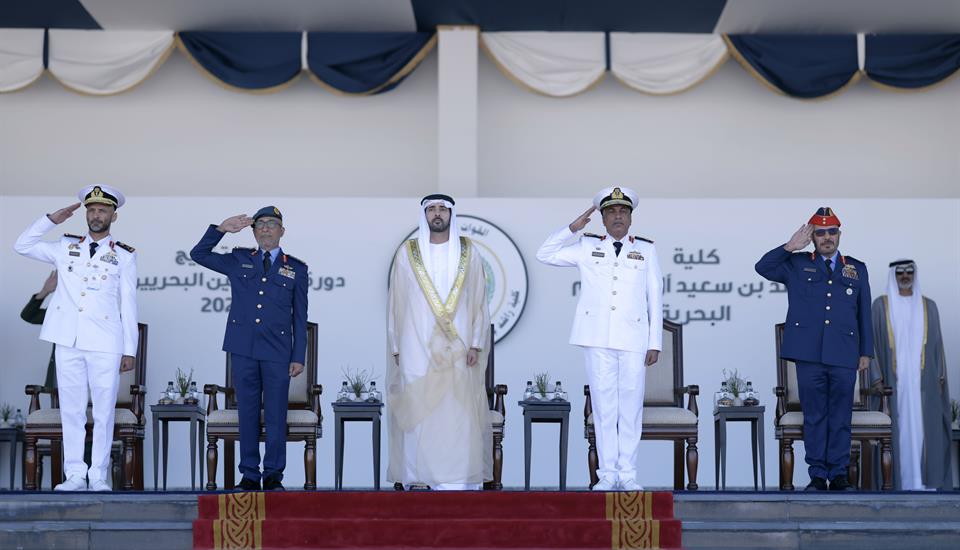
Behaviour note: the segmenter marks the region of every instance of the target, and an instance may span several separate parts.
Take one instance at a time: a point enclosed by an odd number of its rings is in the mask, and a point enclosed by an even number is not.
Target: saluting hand
[[[575,233],[583,229],[590,221],[590,215],[596,210],[596,206],[592,206],[571,223],[569,224],[569,228],[571,232]]]
[[[253,219],[245,214],[241,214],[226,219],[216,228],[222,232],[236,233],[246,228],[250,227],[253,223]]]
[[[812,237],[814,228],[812,224],[804,224],[796,231],[788,242],[784,245],[784,249],[789,252],[799,251],[803,249],[812,242]]]
[[[77,210],[82,204],[78,202],[60,209],[51,214],[47,214],[47,217],[54,223],[58,225],[73,215],[73,212]]]

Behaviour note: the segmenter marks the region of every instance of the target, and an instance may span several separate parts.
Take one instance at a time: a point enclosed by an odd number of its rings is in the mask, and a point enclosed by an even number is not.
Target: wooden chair
[[[493,480],[484,483],[484,490],[502,490],[503,448],[502,444],[504,435],[505,419],[505,406],[504,399],[508,391],[508,385],[495,383],[495,355],[494,326],[491,324],[489,341],[490,347],[485,373],[485,386],[490,410],[489,415],[492,429],[493,445]]]
[[[892,424],[889,412],[889,397],[892,393],[892,388],[885,386],[875,388],[869,387],[865,373],[858,373],[857,391],[854,392],[851,428],[851,459],[848,477],[852,486],[860,487],[860,471],[861,455],[868,459],[863,461],[863,489],[872,487],[873,472],[872,447],[879,441],[881,458],[882,490],[892,490]],[[800,404],[795,363],[780,357],[784,328],[784,323],[775,325],[777,368],[777,386],[773,389],[777,399],[775,418],[775,436],[779,443],[780,490],[794,491],[793,478],[794,466],[793,443],[803,438],[803,414]],[[880,396],[879,410],[870,410],[868,403],[870,396]]]
[[[113,475],[115,489],[134,490],[143,490],[143,442],[145,435],[145,414],[147,339],[148,333],[146,324],[138,323],[139,342],[135,358],[135,368],[131,371],[120,373],[114,426]],[[62,428],[59,406],[58,389],[37,385],[27,385],[24,392],[31,397],[25,430],[25,453],[24,472],[26,477],[24,490],[38,490],[40,480],[40,455],[37,448],[47,449],[51,457],[51,481],[53,485],[63,479],[62,450]],[[87,439],[91,441],[93,428],[92,411],[88,406]],[[50,395],[51,408],[41,409],[39,397],[42,393]],[[117,474],[119,459],[123,459],[118,480]],[[49,446],[37,443],[41,440],[49,440]]]
[[[699,393],[699,385],[683,385],[683,358],[682,325],[664,320],[663,325],[663,349],[655,366],[647,368],[645,380],[644,405],[641,440],[668,440],[674,442],[674,490],[684,490],[684,457],[688,476],[687,490],[697,490],[698,452],[698,409],[696,397]],[[584,385],[585,400],[584,409],[584,436],[588,443],[588,464],[591,488],[599,481],[597,470],[599,466],[589,385]],[[683,403],[683,394],[689,395],[685,409]]]
[[[308,322],[305,372],[291,379],[288,393],[287,442],[303,441],[305,445],[304,456],[304,467],[306,479],[304,490],[316,490],[316,441],[322,434],[322,414],[320,408],[320,397],[323,387],[316,383],[318,362],[317,353],[318,348],[317,323]],[[204,393],[208,396],[206,425],[208,442],[206,455],[208,479],[206,490],[217,490],[216,478],[218,455],[217,442],[222,439],[224,443],[224,489],[233,489],[235,485],[235,445],[239,438],[238,414],[231,365],[231,353],[226,353],[225,385],[208,384],[204,386]],[[265,441],[266,433],[261,409],[260,441]],[[220,410],[217,400],[218,392],[225,395],[224,408]]]

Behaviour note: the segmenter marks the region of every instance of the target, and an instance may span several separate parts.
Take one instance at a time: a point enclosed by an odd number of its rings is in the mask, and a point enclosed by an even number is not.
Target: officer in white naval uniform
[[[57,268],[58,283],[48,307],[39,339],[55,344],[56,365],[63,436],[64,467],[67,480],[54,488],[61,491],[84,491],[100,491],[111,490],[106,481],[114,428],[114,416],[120,371],[132,370],[138,343],[136,298],[137,277],[135,249],[114,239],[110,234],[110,228],[125,200],[120,191],[105,185],[85,187],[78,195],[80,202],[42,216],[20,235],[14,247],[19,254],[52,264]],[[86,208],[87,236],[66,234],[56,241],[41,241],[44,234],[73,215],[82,203]],[[90,467],[85,464],[83,458],[89,389],[94,425]]]
[[[577,308],[569,343],[583,347],[593,405],[593,413],[599,459],[598,481],[593,490],[641,490],[636,478],[637,452],[641,434],[646,367],[656,364],[662,345],[662,279],[653,241],[641,237],[627,236],[637,195],[629,188],[612,187],[603,190],[594,199],[594,205],[578,218],[549,237],[537,252],[537,259],[549,265],[578,267],[581,278],[581,295]],[[595,209],[600,209],[607,235],[577,234],[590,220],[589,216]]]

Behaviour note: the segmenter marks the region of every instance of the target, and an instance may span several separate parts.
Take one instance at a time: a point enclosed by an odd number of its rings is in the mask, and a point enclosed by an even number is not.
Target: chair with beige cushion
[[[866,458],[863,462],[863,488],[871,488],[873,476],[873,445],[880,444],[882,490],[892,490],[892,424],[889,412],[889,400],[892,390],[889,386],[874,388],[868,387],[865,373],[858,373],[857,390],[854,392],[851,428],[851,459],[848,477],[852,486],[860,488],[860,468],[861,456]],[[775,436],[779,443],[780,490],[794,491],[793,479],[794,465],[793,442],[803,439],[803,413],[800,406],[795,362],[780,358],[784,327],[784,323],[775,325],[777,368],[777,385],[774,390],[777,400],[775,419]],[[881,396],[880,410],[871,410],[867,404],[871,395]]]
[[[144,411],[147,344],[147,324],[138,323],[139,340],[134,369],[120,374],[115,414],[113,463],[114,479],[114,489],[143,490],[143,442],[145,434],[145,416]],[[31,397],[25,430],[25,455],[24,470],[26,478],[24,485],[24,490],[35,490],[39,488],[40,450],[47,450],[52,456],[51,480],[54,485],[63,479],[62,462],[62,429],[57,388],[50,388],[38,385],[27,385],[24,392]],[[93,427],[92,409],[88,406],[87,417],[87,440],[91,440]],[[39,397],[42,393],[50,395],[51,408],[41,409]],[[49,445],[37,444],[48,439]]]
[[[323,386],[316,384],[318,357],[317,323],[307,322],[307,345],[305,370],[299,376],[291,378],[288,395],[287,432],[287,442],[303,441],[305,445],[304,454],[305,490],[316,490],[316,441],[322,434],[322,415],[319,402]],[[238,414],[232,375],[231,354],[226,352],[225,385],[208,384],[204,386],[204,393],[208,396],[206,425],[208,446],[206,455],[208,479],[206,490],[217,490],[216,477],[218,458],[218,440],[224,440],[224,489],[233,489],[235,485],[235,446],[239,438]],[[266,434],[261,409],[260,441],[265,441]],[[224,394],[224,408],[220,409],[216,398],[219,393]]]
[[[684,490],[684,457],[688,476],[687,490],[697,490],[698,450],[698,409],[696,397],[699,393],[699,385],[683,385],[683,357],[682,326],[665,320],[663,324],[663,349],[656,364],[646,369],[644,403],[641,440],[668,440],[674,442],[674,490]],[[597,469],[599,465],[592,413],[592,405],[589,386],[584,385],[585,401],[584,409],[585,437],[588,442],[588,464],[591,488],[598,482]],[[683,404],[683,394],[689,395],[685,408]]]

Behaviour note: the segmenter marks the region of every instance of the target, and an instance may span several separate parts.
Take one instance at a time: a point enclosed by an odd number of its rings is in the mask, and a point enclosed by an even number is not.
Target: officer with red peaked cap
[[[858,372],[868,368],[873,352],[870,287],[866,265],[855,258],[839,254],[840,220],[830,207],[821,207],[786,243],[766,253],[755,265],[757,273],[769,280],[786,285],[788,295],[788,308],[780,354],[782,358],[795,362],[800,403],[803,413],[803,429],[806,460],[811,481],[807,487],[808,491],[828,489],[841,491],[852,490],[847,477],[850,458],[852,403]],[[812,242],[814,252],[800,252]]]

